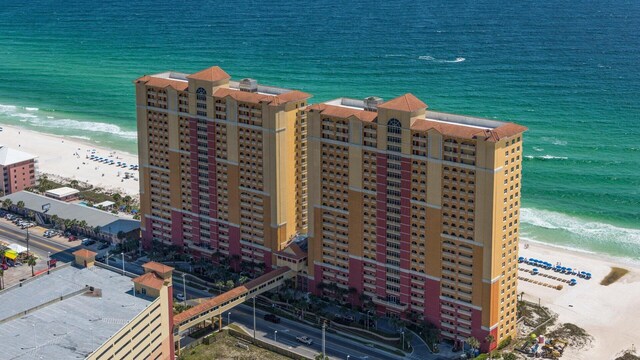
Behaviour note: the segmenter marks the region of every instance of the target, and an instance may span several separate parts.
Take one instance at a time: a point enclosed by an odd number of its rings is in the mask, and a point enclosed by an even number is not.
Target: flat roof
[[[111,206],[115,204],[115,202],[111,201],[103,201],[103,202],[95,204],[94,203],[94,207],[107,207]]]
[[[6,166],[11,165],[29,160],[35,159],[36,156],[25,152],[4,146],[0,145],[0,166]]]
[[[90,227],[100,226],[102,232],[116,235],[120,231],[127,233],[140,227],[140,222],[137,220],[120,217],[112,213],[79,204],[69,203],[27,191],[20,191],[0,198],[0,202],[6,199],[10,199],[14,205],[23,200],[26,209],[34,211],[38,213],[42,213],[42,205],[49,204],[51,205],[46,215],[56,215],[62,219],[75,219],[79,221],[85,220]]]
[[[46,195],[52,195],[58,197],[64,197],[76,194],[78,194],[80,191],[76,189],[69,187],[59,187],[61,188],[52,189],[45,192]]]
[[[153,299],[132,294],[133,283],[131,278],[99,267],[83,268],[68,265],[53,271],[48,275],[43,274],[32,280],[0,292],[0,347],[11,359],[27,359],[43,357],[49,359],[84,359],[133,319],[137,315],[152,303]],[[81,291],[89,287],[100,290],[101,294]]]

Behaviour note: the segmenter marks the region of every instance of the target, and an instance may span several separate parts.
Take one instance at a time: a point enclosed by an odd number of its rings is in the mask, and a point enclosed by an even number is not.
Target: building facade
[[[410,93],[386,102],[374,96],[363,100],[343,98],[307,106],[308,93],[258,85],[252,78],[233,83],[222,69],[215,67],[194,74],[164,73],[136,79],[138,119],[143,243],[148,248],[153,240],[180,246],[195,257],[217,261],[220,253],[233,259],[264,264],[266,270],[295,263],[299,284],[310,291],[375,310],[379,314],[418,322],[427,321],[439,327],[444,338],[462,341],[472,335],[483,342],[483,349],[492,348],[501,340],[516,333],[516,298],[522,144],[523,126],[492,120],[428,111],[426,105]],[[304,251],[295,241],[297,233],[309,235]],[[496,340],[489,345],[485,340],[489,334]],[[302,258],[307,265],[298,269]]]
[[[306,232],[306,115],[303,110],[310,95],[299,91],[260,85],[253,79],[244,79],[239,82],[231,81],[230,76],[217,66],[190,75],[172,72],[142,77],[135,81],[137,109],[140,166],[142,227],[143,247],[149,248],[153,240],[179,246],[195,257],[216,261],[223,255],[236,266],[243,262],[270,269],[273,262],[273,253],[279,251],[297,234]]]
[[[24,189],[35,186],[36,182],[36,173],[37,157],[27,153],[4,146],[0,146],[0,172],[1,176],[0,183],[0,191],[1,195],[5,195],[24,190]]]
[[[516,290],[522,144],[523,126],[484,119],[427,111],[427,105],[412,95],[407,94],[387,102],[373,97],[362,100],[342,98],[308,107],[309,137],[308,154],[309,178],[309,289],[317,294],[326,295],[373,308],[379,314],[416,321],[428,321],[439,327],[444,338],[463,341],[471,335],[483,341],[490,333],[496,341],[482,348],[492,348],[502,339],[516,334]]]

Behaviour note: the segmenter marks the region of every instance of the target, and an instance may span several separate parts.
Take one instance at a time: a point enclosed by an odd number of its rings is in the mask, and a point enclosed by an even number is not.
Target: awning
[[[7,247],[13,250],[19,254],[27,251],[27,248],[18,244],[11,244]]]
[[[7,259],[14,260],[17,258],[18,254],[15,250],[8,249],[6,250],[5,251],[5,255],[4,255]]]

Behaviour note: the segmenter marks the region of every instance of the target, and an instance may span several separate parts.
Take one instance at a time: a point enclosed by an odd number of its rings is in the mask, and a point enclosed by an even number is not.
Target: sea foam
[[[20,122],[25,123],[31,126],[36,127],[55,129],[76,130],[110,134],[126,139],[133,140],[137,138],[137,131],[125,131],[117,125],[99,122],[86,121],[64,118],[66,119],[59,119],[52,116],[43,116],[38,113],[39,109],[32,107],[19,108],[13,105],[6,105],[0,104],[0,115],[10,118],[14,118]]]
[[[616,226],[611,224],[587,220],[561,213],[545,210],[529,208],[522,208],[520,211],[520,219],[522,223],[535,227],[551,230],[558,231],[558,237],[570,242],[570,247],[580,248],[585,250],[608,248],[615,254],[624,254],[629,257],[640,258],[640,229],[627,228]],[[531,236],[533,234],[524,232],[523,236]],[[551,238],[544,242],[553,242]],[[534,238],[534,240],[542,240]]]

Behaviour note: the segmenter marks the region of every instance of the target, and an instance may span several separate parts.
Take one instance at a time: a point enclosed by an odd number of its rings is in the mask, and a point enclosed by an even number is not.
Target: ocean
[[[139,76],[169,70],[192,72],[217,64],[235,78],[254,77],[261,83],[298,89],[313,94],[315,103],[342,96],[360,98],[373,95],[389,99],[410,91],[428,104],[431,109],[518,122],[529,127],[524,144],[522,238],[615,256],[640,260],[640,31],[640,2],[619,0],[510,2],[496,1],[393,1],[341,2],[321,0],[281,1],[102,1],[98,2],[38,0],[22,2],[0,0],[0,122],[44,132],[68,136],[136,153],[136,135],[133,80]]]

